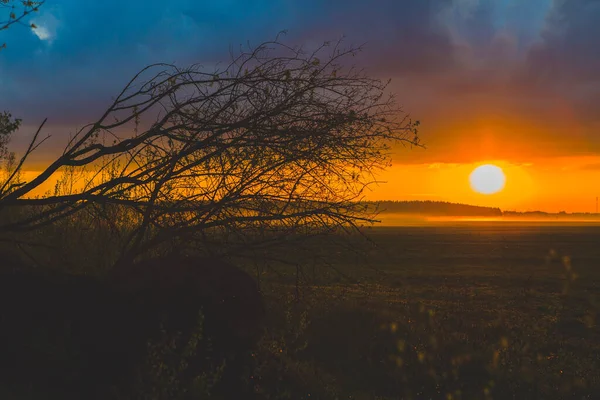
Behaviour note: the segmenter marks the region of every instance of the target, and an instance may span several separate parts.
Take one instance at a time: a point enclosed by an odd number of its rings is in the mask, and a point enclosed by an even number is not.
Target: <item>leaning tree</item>
[[[143,69],[130,80],[98,120],[80,129],[71,137],[62,154],[33,179],[23,181],[19,172],[32,152],[44,141],[42,123],[26,151],[0,185],[0,210],[27,209],[27,213],[8,213],[13,217],[3,219],[0,229],[3,234],[30,231],[86,212],[123,236],[121,257],[132,258],[150,249],[175,240],[209,248],[214,241],[247,248],[250,240],[265,244],[300,236],[351,228],[374,221],[374,215],[359,202],[368,186],[377,182],[376,172],[390,164],[390,146],[396,142],[419,146],[416,126],[385,91],[388,83],[369,77],[363,70],[347,66],[347,59],[355,55],[359,48],[343,49],[341,43],[325,43],[314,51],[286,45],[277,39],[232,55],[230,63],[209,71],[196,64],[184,68],[169,64],[153,64]],[[34,198],[31,192],[57,177],[56,190]]]

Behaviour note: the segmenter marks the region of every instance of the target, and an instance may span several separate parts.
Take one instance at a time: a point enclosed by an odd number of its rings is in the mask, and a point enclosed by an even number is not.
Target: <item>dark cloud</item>
[[[577,118],[577,123],[587,128],[586,134],[594,148],[600,141],[598,130],[600,122],[600,2],[593,0],[556,0],[547,17],[545,26],[540,35],[540,40],[529,48],[521,68],[514,75],[513,85],[521,89],[522,94],[531,96],[560,98]]]
[[[344,29],[349,32],[349,36],[366,42],[364,59],[373,71],[383,74],[405,75],[424,74],[435,74],[454,67],[454,48],[448,31],[437,18],[440,12],[451,3],[446,0],[423,0],[416,2],[403,2],[390,0],[380,2],[376,5],[356,0],[352,6],[345,10],[345,15],[337,20],[340,30]]]
[[[393,77],[400,102],[424,123],[422,133],[430,142],[446,144],[461,139],[460,131],[437,129],[456,120],[474,118],[478,115],[500,115],[546,127],[546,147],[552,141],[552,154],[559,151],[598,147],[600,139],[595,136],[600,124],[600,2],[595,0],[383,0],[368,2],[360,0],[301,1],[235,0],[200,2],[193,0],[164,1],[150,0],[142,2],[114,0],[95,1],[53,0],[45,5],[37,19],[48,35],[44,41],[20,26],[1,34],[10,47],[0,54],[0,110],[7,108],[33,125],[49,115],[51,125],[80,125],[96,118],[135,71],[152,62],[203,63],[210,69],[216,61],[227,61],[230,48],[248,42],[252,45],[271,39],[281,30],[289,29],[285,42],[312,46],[344,36],[346,45],[366,44],[364,52],[353,61],[381,78]],[[578,142],[569,142],[568,124],[576,124]],[[522,140],[522,134],[507,131],[512,142]],[[469,140],[479,141],[477,130],[468,131]],[[574,121],[565,124],[565,115]]]
[[[542,34],[542,41],[531,48],[528,57],[528,78],[533,79],[542,84],[576,84],[591,81],[600,81],[600,2],[593,0],[558,0],[547,19],[547,25]]]
[[[0,87],[2,91],[0,98],[0,109],[9,108],[25,118],[38,118],[50,114],[55,122],[62,123],[69,119],[76,123],[82,123],[101,112],[97,107],[108,103],[133,74],[146,65],[156,62],[172,62],[182,64],[197,62],[210,63],[228,58],[229,44],[265,38],[267,33],[273,35],[286,26],[285,7],[270,5],[265,1],[246,2],[236,1],[198,2],[191,0],[166,2],[162,1],[139,2],[114,0],[94,1],[57,0],[44,6],[37,17],[40,27],[44,27],[44,17],[51,16],[58,21],[55,37],[42,41],[32,33],[11,28],[7,37],[9,48],[0,57]],[[283,18],[273,22],[273,15]]]
[[[254,45],[273,38],[280,30],[290,29],[290,40],[300,43],[308,38],[317,43],[346,36],[348,45],[367,44],[361,62],[370,67],[371,71],[382,75],[437,73],[448,69],[453,63],[453,48],[448,34],[435,18],[441,9],[451,4],[449,0],[394,1],[386,0],[370,4],[360,0],[323,2],[317,1],[300,2],[242,1],[218,1],[199,4],[195,0],[133,2],[113,0],[83,2],[74,0],[58,0],[45,5],[37,19],[41,29],[46,29],[48,18],[56,22],[49,39],[41,40],[30,32],[11,30],[7,40],[10,46],[0,60],[0,109],[7,108],[26,119],[38,119],[50,115],[54,123],[84,123],[100,113],[114,95],[137,70],[152,62],[205,63],[209,69],[214,61],[226,61],[229,57],[229,48],[248,42]]]

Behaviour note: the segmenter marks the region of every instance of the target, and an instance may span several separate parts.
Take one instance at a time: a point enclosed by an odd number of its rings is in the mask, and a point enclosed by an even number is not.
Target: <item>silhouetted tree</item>
[[[19,128],[21,121],[20,119],[14,119],[10,113],[5,111],[6,112],[0,113],[0,158],[2,159],[6,158],[8,154],[8,144],[10,140],[11,135]]]
[[[98,120],[78,130],[68,143],[63,153],[35,178],[27,182],[15,182],[10,176],[0,188],[0,207],[20,205],[38,207],[34,215],[0,226],[5,232],[27,231],[73,215],[82,210],[125,210],[122,227],[125,236],[123,254],[133,257],[167,241],[180,239],[210,246],[210,238],[243,243],[257,233],[274,241],[293,233],[321,233],[374,220],[359,202],[366,187],[376,182],[375,172],[389,165],[390,144],[397,142],[418,146],[417,127],[385,92],[387,83],[367,76],[364,71],[342,66],[342,61],[355,55],[359,48],[342,49],[340,42],[323,45],[311,52],[284,44],[278,38],[232,56],[230,64],[206,73],[199,64],[183,68],[168,64],[153,64],[143,69],[131,79]],[[79,177],[81,183],[68,188],[58,185],[54,194],[38,198],[28,198],[31,191],[58,173]],[[18,165],[17,171],[40,142],[41,126]]]

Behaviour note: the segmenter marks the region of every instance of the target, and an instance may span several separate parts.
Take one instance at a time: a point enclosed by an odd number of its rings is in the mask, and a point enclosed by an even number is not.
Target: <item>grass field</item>
[[[257,355],[256,388],[265,398],[414,399],[521,399],[600,398],[600,332],[597,321],[600,293],[600,227],[587,224],[553,225],[518,223],[442,223],[430,226],[365,228],[372,243],[365,246],[351,240],[347,249],[330,254],[328,267],[304,263],[295,270],[268,270],[261,275],[261,284],[270,304],[271,316],[268,332]],[[294,302],[289,294],[295,292],[295,282],[299,282],[300,302]]]
[[[363,228],[364,235],[318,237],[258,253],[256,262],[232,260],[258,277],[268,310],[265,332],[245,373],[260,399],[538,399],[600,399],[600,330],[598,324],[600,292],[600,227],[587,223],[557,224],[506,222],[441,222],[419,226]],[[65,250],[58,254],[41,252],[33,254],[39,261],[50,260],[66,271],[101,276],[115,251],[116,239],[105,232],[56,226],[47,232],[35,233]],[[177,369],[181,363],[169,346],[152,354],[150,367],[160,366],[158,377],[136,399],[171,400],[175,384],[165,364]],[[6,396],[0,391],[0,397],[18,400],[48,398],[41,396]]]

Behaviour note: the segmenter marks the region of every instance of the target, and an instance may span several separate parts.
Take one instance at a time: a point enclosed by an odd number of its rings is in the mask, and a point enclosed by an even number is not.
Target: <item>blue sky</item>
[[[424,140],[434,147],[425,157],[441,162],[451,161],[453,143],[468,136],[471,141],[484,133],[461,131],[461,121],[477,115],[491,115],[538,126],[534,136],[543,142],[540,150],[550,156],[600,150],[600,2],[595,0],[354,0],[305,1],[229,0],[200,1],[49,0],[31,20],[39,27],[36,32],[17,25],[0,33],[0,40],[9,46],[0,53],[0,110],[8,110],[25,121],[25,134],[45,117],[49,118],[48,129],[57,137],[67,137],[69,129],[91,121],[103,111],[110,99],[136,71],[152,62],[203,63],[209,66],[228,59],[229,47],[273,39],[280,30],[287,30],[286,43],[311,45],[345,36],[347,44],[365,44],[365,51],[355,61],[373,75],[393,79],[392,88],[407,111],[422,120]],[[558,101],[572,119],[567,121],[555,112]],[[510,141],[520,134],[512,130],[497,133]],[[579,128],[571,135],[566,129],[574,120]]]

